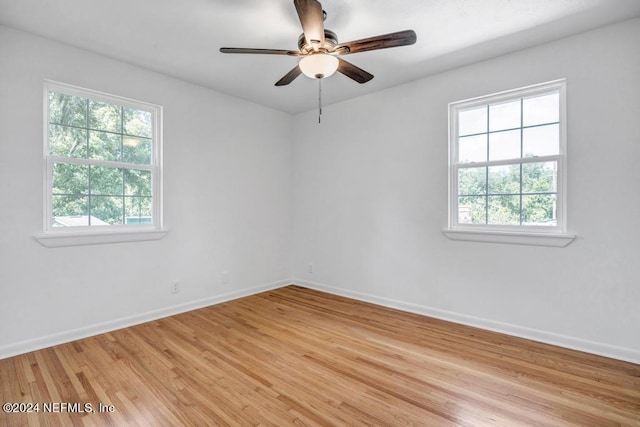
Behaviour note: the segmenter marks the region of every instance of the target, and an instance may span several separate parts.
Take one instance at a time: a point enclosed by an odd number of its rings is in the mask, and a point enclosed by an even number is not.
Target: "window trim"
[[[448,191],[448,224],[443,233],[452,240],[462,240],[492,243],[506,243],[562,247],[567,245],[576,237],[567,233],[567,189],[566,157],[567,147],[566,78],[500,92],[492,94],[449,103],[449,110]],[[557,161],[557,183],[556,194],[557,206],[556,210],[557,226],[551,226],[470,224],[458,224],[458,173],[459,165],[457,161],[458,141],[458,117],[459,111],[485,105],[498,103],[549,92],[555,90],[559,91],[559,122],[560,138],[558,155],[522,158],[515,162],[509,160],[489,163],[513,164],[539,162],[550,160]],[[480,166],[490,162],[480,162],[476,164]]]
[[[157,240],[165,236],[167,231],[163,226],[163,197],[162,154],[162,128],[163,110],[162,106],[50,80],[45,80],[43,90],[43,140],[44,186],[43,231],[33,237],[46,247],[52,247],[130,242],[136,241]],[[49,95],[51,91],[73,96],[77,96],[103,102],[146,111],[152,113],[152,156],[151,165],[136,165],[141,169],[150,170],[152,174],[152,194],[153,224],[113,225],[101,227],[97,226],[56,227],[51,224],[52,208],[53,163],[62,158],[49,154]],[[93,160],[92,164],[109,166],[118,165],[118,162],[104,162],[100,160]],[[75,161],[64,158],[66,163],[75,163]],[[132,166],[128,162],[121,165]]]

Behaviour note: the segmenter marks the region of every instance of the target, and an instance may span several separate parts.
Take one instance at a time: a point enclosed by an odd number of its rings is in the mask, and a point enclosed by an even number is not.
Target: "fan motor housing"
[[[336,33],[330,30],[325,29],[324,32],[325,42],[324,40],[324,45],[319,48],[322,49],[329,53],[334,51],[335,47],[338,43],[338,39]],[[304,33],[299,36],[298,41],[298,46],[300,51],[304,54],[308,54],[314,51],[313,46],[307,43],[305,37]]]

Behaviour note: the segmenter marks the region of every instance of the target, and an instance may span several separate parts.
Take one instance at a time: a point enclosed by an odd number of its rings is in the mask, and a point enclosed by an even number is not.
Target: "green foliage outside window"
[[[458,172],[458,195],[459,219],[460,223],[483,224],[534,225],[555,225],[556,213],[556,189],[557,171],[556,162],[534,162],[501,166],[477,167],[460,168]]]
[[[151,112],[55,92],[49,92],[49,147],[52,158],[52,225],[117,225],[131,223],[149,223],[153,217],[152,199],[152,171],[148,168],[152,163],[152,116]]]

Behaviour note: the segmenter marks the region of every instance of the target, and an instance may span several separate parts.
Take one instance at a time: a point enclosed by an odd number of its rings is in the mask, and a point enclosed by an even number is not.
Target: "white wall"
[[[640,217],[640,168],[634,163],[640,152],[640,54],[634,41],[640,39],[640,21],[634,20],[446,73],[323,109],[323,125],[317,125],[315,111],[293,117],[97,55],[0,27],[0,357],[288,283],[292,276],[299,283],[393,306],[640,362],[640,266],[637,247],[640,231],[633,221]],[[579,237],[564,249],[448,241],[441,233],[447,218],[447,106],[449,102],[563,77],[568,79],[569,125],[569,231]],[[46,78],[164,105],[165,220],[170,233],[161,241],[49,249],[32,239],[42,228],[42,82]],[[181,280],[182,292],[170,295],[170,281]],[[230,271],[231,283],[222,285],[221,271]]]
[[[178,311],[286,283],[290,276],[292,179],[291,116],[97,55],[0,26],[0,357]],[[39,244],[32,236],[42,231],[43,199],[43,78],[164,105],[164,215],[169,234],[161,241],[48,249]],[[181,293],[171,295],[170,284],[173,279],[181,281]],[[230,272],[230,284],[222,284],[221,271]]]
[[[637,19],[508,55],[325,108],[322,125],[317,125],[315,110],[294,117],[294,162],[295,232],[294,273],[298,283],[449,319],[640,362],[640,227],[636,224],[640,216],[640,66],[640,23]],[[447,224],[447,103],[565,77],[568,81],[568,198],[569,232],[579,237],[565,249],[449,241],[441,232]]]

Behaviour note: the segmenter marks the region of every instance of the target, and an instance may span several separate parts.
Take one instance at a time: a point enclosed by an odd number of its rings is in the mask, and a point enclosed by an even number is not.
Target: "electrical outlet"
[[[177,281],[173,281],[171,284],[171,292],[172,294],[176,294],[179,293],[180,289],[180,283]]]
[[[227,271],[223,271],[221,274],[221,280],[222,284],[226,284],[230,283],[230,273]]]
[[[309,263],[308,268],[308,273],[313,273],[313,263]]]

